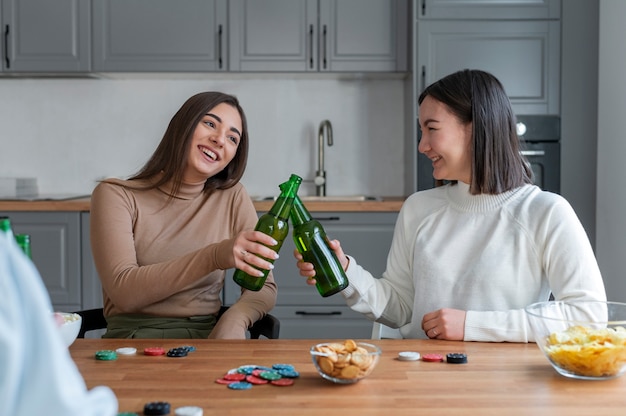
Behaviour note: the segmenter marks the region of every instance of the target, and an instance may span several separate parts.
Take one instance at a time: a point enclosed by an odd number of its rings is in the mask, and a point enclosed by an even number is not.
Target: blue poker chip
[[[294,369],[289,369],[285,368],[287,369],[280,369],[276,370],[282,377],[291,378],[295,378],[299,377],[300,373]]]
[[[187,346],[180,347],[182,348],[188,351],[188,352],[192,352],[196,351],[196,347],[187,345]]]
[[[236,382],[228,384],[227,387],[231,389],[240,390],[246,390],[252,388],[252,384],[248,382],[244,381],[239,381],[241,382]]]
[[[289,364],[283,364],[279,363],[277,364],[273,364],[272,367],[275,370],[295,370],[295,368],[293,365]]]
[[[139,416],[139,414],[134,412],[121,412],[116,414],[118,415],[116,416]]]

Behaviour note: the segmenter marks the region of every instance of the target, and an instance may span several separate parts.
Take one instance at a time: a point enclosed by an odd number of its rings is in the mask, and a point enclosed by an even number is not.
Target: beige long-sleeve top
[[[202,192],[203,185],[184,185],[172,201],[168,203],[169,189],[136,190],[126,186],[130,181],[115,180],[101,183],[93,190],[91,201],[91,244],[96,268],[102,282],[105,317],[127,312],[172,317],[187,317],[217,313],[221,305],[220,294],[224,285],[225,270],[234,267],[233,245],[235,236],[243,230],[255,228],[258,217],[249,195],[241,184],[225,190],[217,190],[208,195]],[[262,290],[258,292],[243,290],[240,298],[220,320],[214,331],[218,336],[242,338],[247,327],[272,309],[276,299],[276,287],[271,272]]]

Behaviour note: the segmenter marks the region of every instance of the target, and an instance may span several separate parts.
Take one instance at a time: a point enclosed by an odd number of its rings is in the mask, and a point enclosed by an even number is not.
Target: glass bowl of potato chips
[[[342,342],[340,341],[316,344],[311,347],[310,351],[314,365],[322,377],[335,383],[344,384],[348,384],[355,383],[369,375],[377,365],[381,354],[381,350],[378,346],[367,343],[359,342],[349,339]]]
[[[617,378],[626,372],[626,303],[597,301],[550,301],[534,303],[524,308],[537,345],[558,373],[564,376],[578,379],[599,380]]]

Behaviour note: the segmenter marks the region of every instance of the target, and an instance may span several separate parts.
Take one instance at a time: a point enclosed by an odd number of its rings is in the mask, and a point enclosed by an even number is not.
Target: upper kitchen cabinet
[[[194,72],[223,71],[227,69],[226,46],[227,0],[93,0],[93,69],[97,72]]]
[[[6,73],[41,72],[88,72],[90,68],[90,2],[82,0],[2,0],[0,14],[2,25],[2,71]]]
[[[444,0],[416,0],[418,4],[418,18],[429,19],[539,19],[556,19],[560,18],[561,6],[561,0]]]
[[[231,0],[229,4],[230,34],[230,71],[308,72],[402,72],[407,70],[408,28],[408,0]]]
[[[455,71],[467,68],[485,70],[496,76],[503,84],[516,114],[560,114],[560,20],[499,21],[457,20],[417,20],[417,60],[416,77],[417,91],[421,91],[429,84]]]

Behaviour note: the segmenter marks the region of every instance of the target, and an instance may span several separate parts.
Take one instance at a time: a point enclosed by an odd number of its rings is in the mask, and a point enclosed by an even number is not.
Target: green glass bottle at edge
[[[298,196],[296,195],[290,216],[293,228],[292,233],[295,245],[297,249],[302,256],[304,261],[314,264],[316,284],[317,289],[321,296],[328,297],[341,291],[348,286],[348,279],[335,253],[329,246],[327,236],[322,226],[317,220],[313,219],[308,211]]]
[[[255,230],[260,231],[274,238],[277,243],[275,246],[268,246],[278,253],[282,246],[284,239],[289,235],[289,227],[288,222],[291,209],[299,188],[302,178],[296,175],[292,174],[289,181],[280,185],[281,193],[269,211],[261,216],[258,221]],[[239,285],[244,288],[255,291],[259,291],[263,286],[267,277],[269,270],[258,269],[263,272],[263,276],[252,276],[238,269],[236,269],[232,279]],[[275,259],[264,259],[272,263]]]

